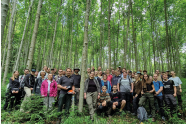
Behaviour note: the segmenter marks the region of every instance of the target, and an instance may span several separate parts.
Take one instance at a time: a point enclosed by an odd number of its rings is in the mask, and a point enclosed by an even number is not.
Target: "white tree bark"
[[[17,70],[20,57],[23,44],[26,30],[27,26],[30,13],[34,0],[31,0],[31,3],[29,7],[28,14],[26,20],[26,22],[24,28],[23,35],[21,41],[21,43],[19,49],[18,55],[14,69],[15,70]]]
[[[35,22],[34,29],[32,37],[31,44],[30,48],[29,53],[27,64],[27,68],[30,69],[31,69],[32,65],[33,57],[34,53],[35,43],[37,35],[37,32],[38,30],[40,17],[42,5],[43,0],[39,0],[39,4],[38,4],[36,17]]]
[[[9,26],[8,39],[8,48],[6,60],[5,70],[3,78],[3,81],[2,83],[4,86],[6,79],[9,67],[11,53],[11,49],[12,45],[11,41],[12,31],[12,27],[15,11],[16,13],[16,6],[17,0],[15,0],[13,5],[13,9],[12,14],[10,20]]]
[[[4,33],[4,29],[6,24],[6,19],[9,7],[9,4],[10,0],[1,0],[1,41],[2,43]]]
[[[87,0],[86,3],[86,9],[85,20],[84,35],[84,41],[83,46],[82,57],[81,72],[81,78],[80,89],[79,104],[79,112],[82,112],[83,108],[84,91],[84,80],[82,79],[85,79],[86,73],[86,62],[87,58],[85,57],[87,57],[88,41],[88,26],[89,16],[90,8],[91,0]]]

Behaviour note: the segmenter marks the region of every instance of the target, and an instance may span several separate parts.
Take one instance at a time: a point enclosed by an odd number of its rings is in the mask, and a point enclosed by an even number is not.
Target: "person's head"
[[[31,72],[32,75],[35,75],[36,70],[34,69],[32,69]]]
[[[102,86],[102,90],[104,94],[105,92],[106,94],[107,88],[106,86]]]
[[[63,70],[61,69],[59,69],[58,72],[59,75],[63,75]]]
[[[126,68],[124,68],[123,67],[122,72],[126,72]]]
[[[48,68],[47,66],[44,66],[43,69],[45,72],[49,69]]]
[[[74,74],[74,71],[72,70],[71,74]]]
[[[40,72],[41,77],[43,77],[47,74],[46,73],[44,70]]]
[[[19,72],[18,71],[14,71],[12,77],[11,78],[14,82],[15,78],[18,78],[19,74]]]
[[[112,88],[115,93],[117,90],[117,85],[113,85],[113,88]]]
[[[98,71],[95,71],[95,76],[98,76]]]
[[[90,73],[91,71],[91,69],[89,68],[87,68],[87,73]]]
[[[127,72],[125,70],[123,73],[123,77],[127,78],[125,77],[127,77]]]
[[[55,73],[53,68],[52,70],[51,68],[51,73],[54,74]]]
[[[106,69],[106,74],[110,74],[110,69]]]
[[[25,69],[24,72],[25,75],[29,74],[29,69]]]
[[[139,72],[142,73],[142,70],[140,68]]]
[[[71,68],[67,68],[66,71],[66,76],[70,76],[72,72],[72,69]]]
[[[133,72],[131,76],[133,79],[135,75]]]
[[[95,75],[95,72],[93,71],[91,71],[89,76],[90,76],[91,79],[93,79]]]
[[[175,71],[171,71],[172,78],[173,77],[176,75]]]
[[[115,76],[115,70],[113,68],[111,72],[113,76],[114,74]]]
[[[158,69],[154,72],[158,75],[159,75],[159,71]]]
[[[48,75],[48,80],[51,80],[51,82],[53,78],[53,74],[51,73],[50,73]]]
[[[163,80],[168,80],[168,74],[164,73],[163,76]]]
[[[39,72],[37,70],[35,73],[36,78],[37,77]]]
[[[143,79],[144,75],[140,75],[140,79]]]
[[[99,76],[102,76],[102,71],[99,71]]]
[[[66,71],[64,69],[63,71],[63,75],[66,75]]]
[[[153,76],[153,79],[156,81],[158,77],[159,76],[155,73]]]
[[[103,80],[107,80],[107,75],[105,74],[102,75],[103,79]]]
[[[132,76],[132,71],[130,71],[129,70],[128,75]]]
[[[139,77],[141,76],[141,72],[138,71],[137,73]]]
[[[143,70],[143,74],[147,74],[147,70]]]
[[[149,77],[146,73],[143,77],[143,80],[146,81],[150,78]]]
[[[58,72],[57,71],[56,67],[55,69],[54,67],[54,73]]]
[[[131,70],[127,70],[127,74],[129,74],[129,71]]]
[[[115,70],[115,75],[118,76],[119,74],[118,75],[118,70]]]
[[[101,71],[102,69],[100,65],[98,68],[98,71]]]
[[[50,73],[50,68],[48,68],[47,71],[47,73]]]
[[[166,74],[169,75],[169,71],[170,73],[169,69],[167,72],[166,70]]]
[[[92,71],[95,71],[95,67],[93,65],[92,67]]]
[[[139,75],[135,74],[134,76],[135,80],[140,80],[140,79]]]
[[[165,72],[161,72],[162,77],[163,75],[164,73],[165,75]]]
[[[74,69],[74,71],[76,74],[81,70],[78,69]]]

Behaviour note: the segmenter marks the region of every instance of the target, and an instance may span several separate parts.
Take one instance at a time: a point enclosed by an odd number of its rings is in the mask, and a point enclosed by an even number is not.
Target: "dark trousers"
[[[158,105],[160,109],[161,116],[164,116],[164,112],[163,107],[164,107],[163,104],[163,96],[157,96],[153,97],[156,98],[154,99],[158,101]]]
[[[12,111],[13,107],[14,107],[20,104],[20,94],[18,93],[11,93],[11,97],[10,101],[11,99],[10,104],[10,108]]]
[[[11,92],[12,91],[8,90],[5,95],[6,97],[5,105],[4,105],[3,109],[6,110],[9,104],[9,103],[11,96]]]
[[[139,106],[138,103],[139,103],[139,99],[141,95],[137,95],[139,96],[133,98],[133,113],[137,114],[137,110]]]
[[[165,103],[170,110],[171,114],[178,112],[177,111],[176,109],[177,105],[177,101],[175,97],[171,94],[166,94],[165,93],[164,98]]]
[[[101,106],[103,105],[98,106],[97,111],[99,113],[107,113],[105,114],[110,115],[112,110],[112,102],[110,101],[106,103],[108,104],[105,106]]]
[[[58,112],[61,112],[63,107],[63,104],[65,104],[66,115],[67,114],[69,114],[69,111],[71,104],[72,95],[70,94],[61,94],[59,95],[58,108]]]
[[[122,100],[126,100],[126,105],[124,109],[128,111],[132,110],[130,108],[130,99],[131,95],[130,92],[121,92],[122,96]]]

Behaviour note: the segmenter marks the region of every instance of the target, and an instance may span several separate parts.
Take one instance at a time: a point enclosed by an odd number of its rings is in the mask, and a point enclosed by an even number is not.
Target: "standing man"
[[[36,70],[34,69],[32,69],[30,74],[27,74],[24,79],[24,90],[26,93],[23,101],[21,105],[20,111],[23,112],[24,112],[23,107],[25,101],[30,97],[33,90],[33,89],[35,82],[35,75],[34,77]]]
[[[131,94],[129,94],[133,92],[133,84],[130,78],[127,78],[127,73],[125,70],[123,73],[123,77],[122,77],[119,79],[117,84],[118,92],[121,92],[122,97],[123,98],[121,99],[126,101],[126,109],[130,114],[130,98]]]
[[[100,65],[98,68],[98,72],[101,71],[102,71],[102,69]]]
[[[35,82],[37,78],[39,72],[37,70],[35,73]]]
[[[118,81],[121,77],[120,74],[121,74],[119,70],[115,70],[115,76],[113,76],[112,81],[112,86],[115,85],[117,85]]]
[[[76,91],[75,98],[75,103],[78,107],[79,101],[80,87],[81,78],[81,74],[80,76],[78,72],[81,70],[78,68],[74,68],[74,74],[72,76],[74,79],[75,93]]]
[[[168,80],[171,76],[172,77],[169,73],[171,72],[168,70],[167,69],[166,73],[168,76]]]
[[[157,81],[162,81],[161,74],[160,76],[158,68],[155,72],[157,75]]]
[[[66,76],[61,77],[58,83],[57,87],[61,89],[60,91],[59,100],[58,104],[59,104],[58,108],[58,112],[61,112],[62,110],[63,104],[65,104],[66,115],[67,114],[69,114],[69,111],[71,104],[72,95],[73,94],[74,94],[75,88],[74,78],[71,76],[72,70],[71,68],[67,68],[66,71]],[[72,90],[72,93],[72,94],[71,94],[68,94],[69,89],[70,90]]]
[[[147,70],[143,70],[143,75],[147,74]]]
[[[51,69],[51,72],[53,76],[53,80],[55,77],[55,70],[53,69]]]
[[[110,74],[114,77],[116,74],[115,75],[115,70],[113,68],[111,72],[113,74]]]

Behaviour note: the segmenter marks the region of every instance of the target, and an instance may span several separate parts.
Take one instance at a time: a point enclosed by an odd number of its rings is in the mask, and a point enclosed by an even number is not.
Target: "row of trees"
[[[11,72],[18,69],[22,71],[25,68],[35,68],[39,70],[45,65],[51,68],[64,68],[69,67],[73,68],[78,66],[82,68],[82,72],[86,68],[94,65],[96,67],[101,66],[104,68],[116,67],[120,65],[131,70],[145,69],[152,73],[156,68],[162,71],[167,70],[176,70],[180,76],[182,65],[186,62],[184,58],[186,56],[182,49],[185,40],[186,14],[185,15],[186,8],[185,1],[165,0],[134,0],[82,0],[57,0],[53,1],[47,0],[2,0],[1,3],[1,65],[1,72],[4,72],[3,81],[4,84],[8,72]],[[86,10],[87,2],[90,7],[89,10]]]

